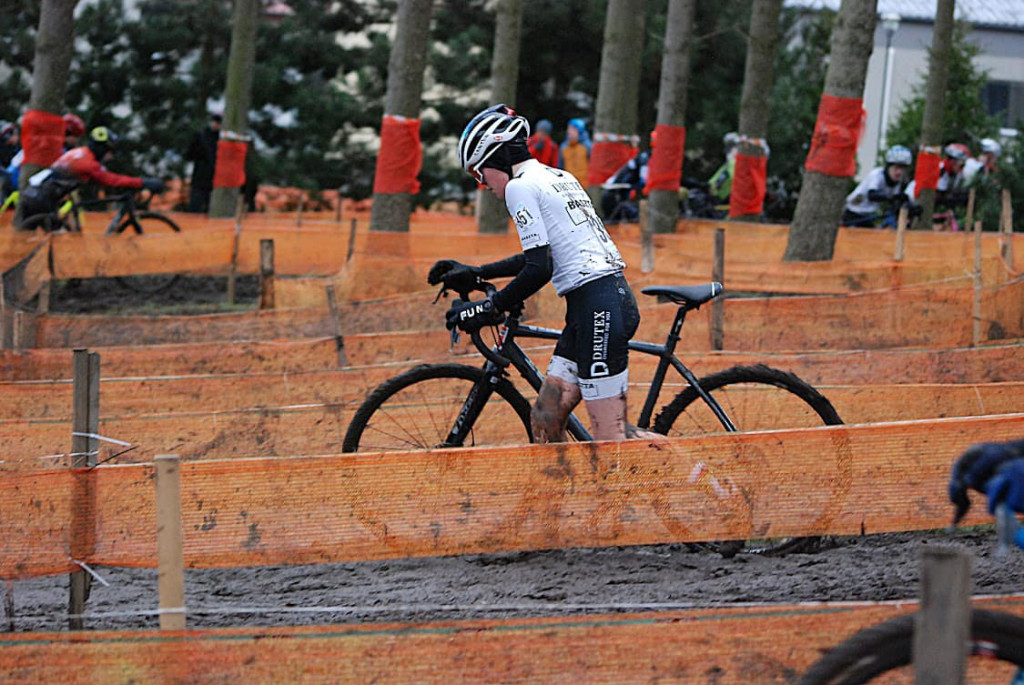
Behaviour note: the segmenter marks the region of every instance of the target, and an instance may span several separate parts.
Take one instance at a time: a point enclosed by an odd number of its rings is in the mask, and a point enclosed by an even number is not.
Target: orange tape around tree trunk
[[[652,135],[652,141],[655,141],[649,163],[647,180],[644,192],[648,193],[652,190],[660,190],[677,191],[680,184],[684,159],[685,137],[685,127],[658,123]]]
[[[415,194],[419,192],[420,184],[417,178],[422,166],[422,149],[420,139],[420,119],[385,114],[382,121],[380,150],[377,159],[374,183],[374,193],[390,194],[403,193]]]
[[[937,149],[924,147],[919,151],[917,161],[914,180],[915,188],[914,192],[915,198],[920,196],[922,189],[936,190],[941,173],[941,158]]]
[[[594,142],[592,147],[587,180],[588,186],[598,186],[604,183],[625,164],[637,154],[637,149],[628,143],[615,140]],[[602,134],[598,134],[594,137],[600,138]]]
[[[754,156],[737,153],[735,161],[734,177],[731,188],[729,218],[747,215],[761,215],[766,189],[766,172],[767,156]]]
[[[30,164],[45,167],[49,167],[61,154],[64,141],[65,122],[61,116],[53,113],[41,110],[29,110],[23,115],[22,122],[21,140],[24,153],[24,164]]]
[[[861,98],[846,98],[824,93],[821,99],[810,151],[804,164],[807,170],[838,177],[852,177],[856,170],[856,152],[863,126],[865,115]]]
[[[221,137],[218,141],[213,187],[218,188],[238,188],[245,184],[245,161],[248,143],[244,141],[230,140]]]

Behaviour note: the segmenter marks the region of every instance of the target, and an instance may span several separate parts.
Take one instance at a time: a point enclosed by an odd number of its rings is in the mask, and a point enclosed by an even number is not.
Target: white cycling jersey
[[[560,296],[586,283],[623,270],[626,265],[597,215],[588,195],[577,179],[569,172],[549,167],[531,159],[524,162],[517,173],[506,186],[505,199],[508,210],[517,228],[523,251],[550,244],[553,264],[552,283]]]
[[[873,191],[882,193],[890,200],[904,190],[900,182],[890,186],[886,181],[885,166],[872,169],[851,193],[847,196],[845,210],[859,214],[867,215],[881,213],[881,208],[879,202],[869,198],[868,193]]]

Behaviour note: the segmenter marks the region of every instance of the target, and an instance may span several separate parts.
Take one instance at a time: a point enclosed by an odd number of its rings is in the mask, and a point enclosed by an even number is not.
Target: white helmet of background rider
[[[896,164],[909,167],[912,163],[912,153],[910,149],[901,145],[896,145],[891,147],[886,151],[885,158],[886,164]]]
[[[530,135],[530,126],[525,118],[515,114],[514,110],[502,103],[488,108],[477,114],[464,129],[458,144],[458,155],[460,166],[479,182],[483,183],[482,168],[485,162],[505,144],[517,139],[525,140]]]
[[[985,138],[980,141],[980,146],[982,153],[990,153],[997,158],[1001,155],[1002,149],[1001,145],[993,139],[989,138]]]
[[[740,135],[736,132],[729,132],[723,136],[723,145],[727,151],[733,148],[738,146],[741,140]]]

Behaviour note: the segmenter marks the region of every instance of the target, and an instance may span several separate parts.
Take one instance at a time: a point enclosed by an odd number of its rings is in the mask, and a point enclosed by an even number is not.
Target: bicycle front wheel
[[[120,235],[129,229],[133,230],[138,234],[155,234],[171,232],[180,232],[180,227],[170,218],[159,213],[146,211],[136,213],[133,220],[131,216],[126,217],[117,227],[115,232]],[[127,289],[147,294],[154,294],[165,291],[175,284],[179,278],[179,274],[154,274],[148,275],[116,277],[118,284]]]
[[[451,431],[471,391],[484,377],[482,369],[456,364],[426,364],[414,368],[383,383],[372,392],[355,413],[343,442],[343,452],[356,452],[428,449],[442,445]],[[499,378],[479,416],[469,428],[467,446],[482,446],[531,443],[532,438],[530,427],[530,406],[507,378]]]
[[[700,386],[714,398],[738,431],[749,431],[799,428],[842,424],[841,420],[831,403],[819,392],[793,374],[761,365],[745,367],[733,367],[699,380]],[[693,387],[687,387],[664,408],[654,421],[653,430],[672,437],[717,433],[725,430],[721,421]],[[805,550],[816,545],[820,539],[816,537],[795,538],[754,538],[743,541],[711,542],[701,544],[728,557],[740,552],[774,555]],[[834,461],[838,468],[848,467],[849,462],[838,453]]]
[[[798,681],[798,685],[857,685],[870,682],[900,684],[913,684],[915,679],[911,665],[915,614],[898,617],[860,631],[831,650],[810,668]],[[969,682],[986,682],[1011,683],[1017,670],[1024,667],[1024,619],[1005,613],[974,609],[972,613],[969,644],[968,677]]]

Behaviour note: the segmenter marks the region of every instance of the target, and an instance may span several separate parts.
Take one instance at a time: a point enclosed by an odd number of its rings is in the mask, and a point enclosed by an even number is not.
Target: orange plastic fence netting
[[[951,461],[973,442],[1017,439],[1024,431],[1024,415],[927,421],[674,439],[652,445],[639,441],[440,450],[428,452],[352,454],[328,457],[184,462],[181,466],[185,563],[192,568],[332,562],[508,551],[829,534],[844,535],[939,528],[948,524],[951,514],[946,492]],[[71,571],[72,544],[80,562],[112,566],[153,566],[155,562],[155,500],[151,465],[102,466],[92,469],[21,472],[0,475],[0,577],[20,578]],[[965,525],[991,520],[978,506]],[[72,539],[75,507],[82,536]]]
[[[665,190],[675,192],[679,190],[684,158],[685,136],[685,127],[665,124],[657,124],[651,138],[652,142],[652,150],[648,170],[648,175],[644,192],[648,193],[653,190]]]
[[[914,197],[919,197],[922,190],[928,189],[935,190],[940,176],[941,151],[936,147],[929,147],[925,146],[919,151],[916,164],[914,181],[915,185]]]
[[[238,188],[245,184],[245,160],[248,147],[248,143],[243,140],[233,140],[226,137],[230,132],[226,132],[218,139],[216,161],[213,183],[213,188]]]
[[[378,154],[374,182],[374,193],[418,193],[420,186],[417,177],[422,167],[422,149],[420,139],[420,120],[401,116],[385,114],[382,121],[380,150]]]
[[[821,98],[810,151],[805,162],[806,170],[839,177],[851,177],[856,171],[856,151],[863,128],[866,115],[860,98],[846,98],[824,93]]]
[[[766,175],[767,155],[755,156],[737,153],[735,163],[734,178],[730,198],[729,218],[750,215],[761,215],[763,204],[766,191]]]
[[[240,682],[273,685],[284,682],[421,683],[425,685],[504,683],[572,683],[679,682],[697,685],[785,685],[815,662],[825,651],[861,629],[917,609],[916,602],[770,605],[555,617],[294,627],[212,629],[180,631],[93,631],[70,633],[9,633],[0,642],[0,666],[12,685],[58,682],[70,685],[124,681],[127,672],[137,682],[185,683],[204,682]],[[1020,597],[976,598],[972,607],[1023,615]],[[991,658],[970,665],[972,682],[1006,666]]]
[[[60,157],[64,142],[65,123],[61,115],[41,110],[27,110],[23,116],[21,127],[21,141],[24,152],[24,159],[23,164],[29,164],[47,168]]]
[[[637,154],[638,150],[628,142],[629,136],[604,133],[595,133],[588,170],[587,181],[588,186],[600,186],[612,176],[625,164]]]
[[[961,347],[973,343],[972,292],[971,287],[918,287],[841,296],[733,299],[724,301],[725,349],[778,351],[922,346],[933,347]],[[95,346],[195,341],[272,339],[301,336],[314,337],[334,335],[327,309],[313,308],[190,316],[70,315],[48,314],[35,317],[35,347]],[[441,328],[443,308],[426,306],[435,294],[429,292],[373,302],[349,303],[342,311],[342,330],[357,333]],[[984,289],[982,341],[1024,337],[1024,281]],[[652,306],[644,303],[638,339],[662,340],[677,310],[674,305]],[[528,304],[527,313],[532,321],[560,328],[565,306],[548,286]],[[706,309],[690,317],[683,331],[683,350],[709,350]],[[638,289],[652,281],[648,279],[633,284]]]

